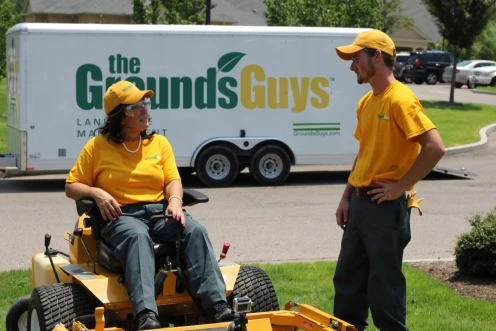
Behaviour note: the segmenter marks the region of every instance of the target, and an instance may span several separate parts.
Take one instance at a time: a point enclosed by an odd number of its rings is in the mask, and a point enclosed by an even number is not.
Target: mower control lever
[[[51,239],[51,235],[47,233],[45,235],[45,241],[44,245],[47,251],[48,251],[48,248],[50,244]]]
[[[220,255],[220,259],[217,261],[219,262],[223,259],[225,259],[227,255],[227,253],[230,247],[230,243],[228,242],[224,242],[222,252]]]

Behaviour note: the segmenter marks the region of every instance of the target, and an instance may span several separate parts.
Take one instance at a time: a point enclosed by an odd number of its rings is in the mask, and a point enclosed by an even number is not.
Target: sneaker
[[[157,314],[152,311],[147,310],[140,312],[137,316],[138,331],[139,330],[146,330],[162,328],[157,318]]]
[[[210,323],[223,322],[227,322],[232,321],[239,318],[239,314],[234,312],[230,306],[224,301],[219,301],[207,309],[206,308],[205,314],[207,319]]]

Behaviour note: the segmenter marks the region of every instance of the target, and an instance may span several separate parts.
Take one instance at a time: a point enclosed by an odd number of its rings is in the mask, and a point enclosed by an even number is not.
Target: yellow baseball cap
[[[351,45],[336,47],[336,51],[339,57],[344,60],[351,60],[353,54],[362,50],[366,48],[377,49],[393,57],[397,56],[394,43],[390,37],[382,31],[378,30],[368,30],[358,34],[356,38]]]
[[[132,83],[128,81],[120,81],[111,85],[107,90],[104,96],[104,106],[105,114],[108,116],[111,111],[121,104],[127,104],[129,105],[134,104],[140,101],[144,98],[149,98],[153,96],[154,92],[150,90],[140,90]]]

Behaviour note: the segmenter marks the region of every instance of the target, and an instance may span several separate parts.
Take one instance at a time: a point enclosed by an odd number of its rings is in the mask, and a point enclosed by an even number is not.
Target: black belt
[[[368,187],[353,187],[353,193],[354,193],[356,197],[363,199],[370,199],[376,194],[366,194],[370,191],[378,188],[380,187],[374,187],[370,186]]]

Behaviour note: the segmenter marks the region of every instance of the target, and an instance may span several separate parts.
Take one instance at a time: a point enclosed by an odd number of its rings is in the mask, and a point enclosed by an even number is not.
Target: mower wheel
[[[232,292],[228,299],[230,305],[232,306],[234,298],[237,297],[248,296],[252,301],[252,308],[251,312],[262,312],[279,310],[279,305],[276,293],[269,277],[262,269],[256,267],[246,266],[241,266]]]
[[[94,314],[90,305],[88,296],[83,287],[77,284],[67,283],[57,283],[42,286],[35,288],[32,292],[28,312],[28,330],[33,331],[44,331],[52,330],[57,324],[62,323],[67,327],[72,327],[71,323],[73,319],[80,316]]]
[[[28,323],[28,310],[30,295],[28,295],[20,298],[13,303],[8,312],[6,318],[6,331],[27,331]]]

